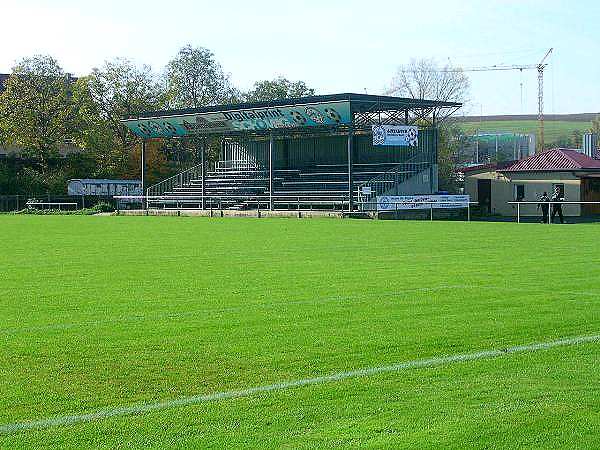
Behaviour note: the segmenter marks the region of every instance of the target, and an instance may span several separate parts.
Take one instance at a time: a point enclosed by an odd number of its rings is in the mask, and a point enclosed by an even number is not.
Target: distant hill
[[[529,121],[538,119],[537,114],[526,114],[524,115],[507,115],[469,116],[457,117],[455,118],[457,122],[485,122],[494,121],[492,122],[501,121]],[[544,120],[547,121],[585,122],[590,122],[596,117],[600,116],[600,112],[596,113],[587,113],[565,114],[544,114]]]
[[[537,134],[539,125],[536,115],[496,115],[492,116],[474,116],[456,117],[455,120],[466,133],[473,134],[480,132],[501,132],[531,134]],[[574,135],[580,135],[590,129],[592,120],[597,117],[600,113],[582,113],[578,114],[555,114],[545,115],[545,131],[544,138],[546,146],[571,146],[575,145]]]

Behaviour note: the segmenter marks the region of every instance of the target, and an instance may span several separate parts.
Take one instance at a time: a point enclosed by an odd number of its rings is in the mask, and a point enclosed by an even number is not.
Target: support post
[[[274,209],[273,196],[273,163],[274,141],[273,134],[270,134],[269,139],[269,208],[271,211]]]
[[[351,126],[348,132],[347,149],[348,176],[348,195],[349,197],[348,210],[351,214],[354,208],[353,199],[353,140],[353,129]]]
[[[432,167],[431,186],[431,192],[434,193],[439,190],[439,131],[436,124],[437,123],[436,118],[435,111],[433,115],[434,127],[434,146],[435,150],[434,157],[434,166]]]
[[[146,141],[147,140],[143,139],[141,149],[141,187],[142,195],[146,194],[145,181],[146,163],[145,165],[146,160],[145,156],[146,150]],[[146,210],[148,206],[148,200],[146,195],[146,199],[142,199],[142,208]]]
[[[206,138],[203,138],[201,145],[201,209],[205,211],[205,154],[206,142]]]

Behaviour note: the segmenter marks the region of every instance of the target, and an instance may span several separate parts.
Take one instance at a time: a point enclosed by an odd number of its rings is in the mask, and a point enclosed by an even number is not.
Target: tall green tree
[[[239,92],[232,84],[228,75],[223,70],[220,64],[216,61],[213,53],[206,48],[187,45],[180,49],[176,56],[168,63],[165,74],[169,103],[172,108],[193,108],[218,104],[231,103],[239,100],[240,96]]]
[[[48,169],[50,160],[58,155],[61,146],[75,137],[76,131],[79,127],[77,106],[72,97],[72,78],[66,74],[55,59],[46,55],[37,55],[22,60],[16,65],[6,83],[4,92],[0,95],[0,123],[1,133],[6,143],[21,147],[24,155],[38,161],[42,173]]]
[[[461,150],[469,145],[467,137],[462,129],[456,123],[446,122],[441,125],[438,130],[438,175],[439,189],[443,191],[447,191],[451,193],[457,193],[460,186],[457,175],[457,167]]]
[[[248,102],[268,101],[287,98],[310,96],[315,94],[315,89],[308,87],[304,81],[291,81],[283,77],[279,77],[273,80],[265,80],[256,82],[252,90],[246,93],[245,98]]]
[[[165,104],[165,91],[158,79],[149,66],[139,67],[124,58],[105,62],[102,67],[93,69],[91,76],[80,79],[75,88],[74,97],[78,103],[84,125],[84,131],[80,137],[81,144],[97,155],[99,170],[97,175],[110,176],[121,176],[126,173],[128,157],[139,140],[122,124],[121,119],[126,116],[136,116],[143,112],[162,108]]]

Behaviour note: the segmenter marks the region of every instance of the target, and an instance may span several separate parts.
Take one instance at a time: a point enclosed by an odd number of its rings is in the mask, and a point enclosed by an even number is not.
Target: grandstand
[[[190,138],[197,144],[202,163],[146,189],[149,207],[168,208],[172,207],[249,209],[258,208],[281,209],[300,208],[362,210],[379,195],[431,194],[437,190],[437,150],[436,115],[441,109],[461,107],[455,103],[358,94],[338,94],[280,100],[270,102],[223,105],[196,109],[150,112],[123,120],[125,125],[144,140],[165,137]],[[418,126],[418,137],[409,145],[375,145],[373,138],[373,126]],[[220,138],[220,157],[208,167],[205,156],[208,136]]]

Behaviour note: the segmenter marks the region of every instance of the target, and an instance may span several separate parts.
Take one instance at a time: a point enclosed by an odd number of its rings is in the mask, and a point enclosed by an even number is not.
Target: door
[[[581,201],[600,202],[600,178],[581,178]],[[600,205],[582,205],[582,215],[589,215],[600,214]]]
[[[483,211],[491,213],[491,180],[487,179],[479,179],[477,182],[477,192],[478,202]]]

